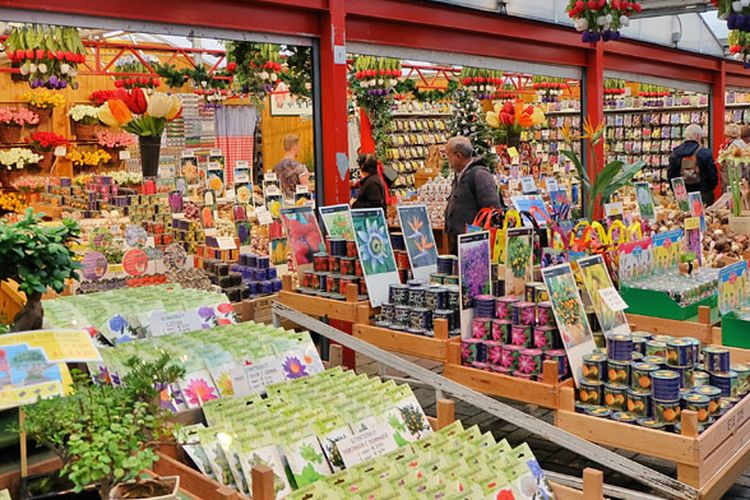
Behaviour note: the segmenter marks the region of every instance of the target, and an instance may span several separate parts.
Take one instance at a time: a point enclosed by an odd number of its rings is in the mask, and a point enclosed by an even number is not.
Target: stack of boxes
[[[268,257],[251,254],[240,254],[238,263],[232,263],[224,262],[218,259],[203,259],[203,267],[213,284],[221,288],[231,302],[238,302],[244,299],[272,294],[281,290],[282,284],[278,278],[276,268],[270,266]]]
[[[185,218],[178,218],[172,217],[172,230],[173,240],[184,248],[187,253],[192,254],[196,254],[199,247],[205,243],[205,233],[201,223],[197,220],[193,220]]]

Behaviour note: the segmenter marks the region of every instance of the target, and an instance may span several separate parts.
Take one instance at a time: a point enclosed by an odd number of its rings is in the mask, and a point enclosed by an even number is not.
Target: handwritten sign
[[[387,424],[379,424],[369,429],[357,434],[344,438],[337,442],[338,448],[343,461],[347,468],[353,467],[358,464],[397,449],[397,445],[395,441],[392,437],[392,430]]]
[[[259,224],[264,225],[269,225],[273,223],[273,219],[272,216],[268,210],[264,208],[259,208],[256,212],[258,219]]]
[[[270,385],[281,382],[285,380],[284,373],[280,360],[274,356],[269,356],[256,361],[250,365],[246,365],[244,368],[250,394],[253,394],[265,392],[265,388]]]
[[[627,309],[629,306],[622,298],[618,291],[613,287],[609,287],[607,288],[603,288],[598,290],[600,296],[607,306],[613,311],[618,312]]]
[[[237,248],[236,241],[234,237],[230,236],[222,236],[216,238],[218,246],[220,250],[233,250]]]

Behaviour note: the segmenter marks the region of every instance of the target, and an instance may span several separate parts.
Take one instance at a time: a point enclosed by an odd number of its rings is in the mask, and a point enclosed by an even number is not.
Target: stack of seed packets
[[[397,385],[392,381],[387,382],[335,368],[321,373],[268,387],[266,399],[256,395],[238,399],[224,399],[207,402],[203,407],[208,427],[200,425],[183,428],[179,436],[188,454],[202,471],[223,484],[233,486],[246,494],[252,490],[251,468],[260,463],[274,470],[276,494],[282,496],[337,472],[414,442],[432,432],[428,421],[419,403],[408,385]]]
[[[490,433],[482,435],[477,425],[465,431],[459,420],[443,429],[419,441],[332,475],[294,492],[285,498],[294,500],[393,499],[434,499],[449,500],[482,499],[551,499],[553,495],[541,469],[527,444],[513,448],[504,440],[498,443]]]
[[[101,334],[111,346],[136,339],[183,333],[236,322],[235,311],[224,294],[180,287],[177,283],[135,288],[127,288],[91,294],[60,297],[44,301],[45,323],[46,328],[86,328],[93,334]]]
[[[168,388],[162,398],[164,408],[177,412],[185,409],[199,407],[209,401],[221,398],[237,398],[265,392],[267,386],[319,373],[324,369],[318,353],[308,333],[290,331],[268,325],[247,322],[177,335],[157,337],[119,344],[116,348],[100,348],[102,362],[89,365],[90,372],[98,374],[98,378],[118,385],[127,371],[125,362],[133,356],[143,360],[155,359],[165,353],[185,367],[186,376]]]

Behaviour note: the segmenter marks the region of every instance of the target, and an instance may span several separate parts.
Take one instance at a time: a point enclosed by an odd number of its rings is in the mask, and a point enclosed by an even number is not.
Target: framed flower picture
[[[491,294],[490,250],[489,231],[483,231],[464,234],[458,236],[458,249],[460,296],[460,307],[461,329],[462,335],[470,335],[471,330],[470,326],[474,315],[474,298],[480,295]]]
[[[388,299],[389,285],[400,282],[383,208],[357,209],[351,210],[352,219],[357,249],[369,293],[370,304],[374,307],[378,307]]]

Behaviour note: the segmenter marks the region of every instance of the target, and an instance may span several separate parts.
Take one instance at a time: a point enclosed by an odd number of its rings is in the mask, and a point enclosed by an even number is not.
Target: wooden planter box
[[[443,372],[443,376],[468,387],[488,395],[497,396],[552,409],[558,409],[561,389],[566,386],[573,388],[570,380],[560,381],[558,374],[558,364],[553,361],[544,361],[543,366],[543,381],[531,381],[515,377],[461,365],[460,352],[461,348],[460,339],[452,339],[448,344],[448,353]]]
[[[697,413],[683,410],[681,418],[682,435],[616,422],[612,420],[594,417],[575,412],[574,389],[566,386],[561,392],[561,405],[556,414],[555,420],[558,427],[589,441],[667,460],[677,464],[677,479],[700,490],[700,498],[718,499],[729,489],[750,464],[750,442],[747,438],[750,428],[750,398],[746,397],[705,431],[698,435]]]
[[[357,323],[353,327],[353,336],[385,350],[396,353],[410,355],[422,358],[445,362],[449,341],[447,320],[439,319],[434,322],[435,336],[431,337],[388,329],[368,324]]]
[[[337,300],[300,293],[292,290],[292,278],[289,274],[282,277],[283,289],[278,294],[277,301],[310,316],[321,317],[352,323],[368,323],[375,310],[370,307],[370,303],[366,300],[362,301],[358,300],[358,286],[350,284],[345,292],[346,300]]]

